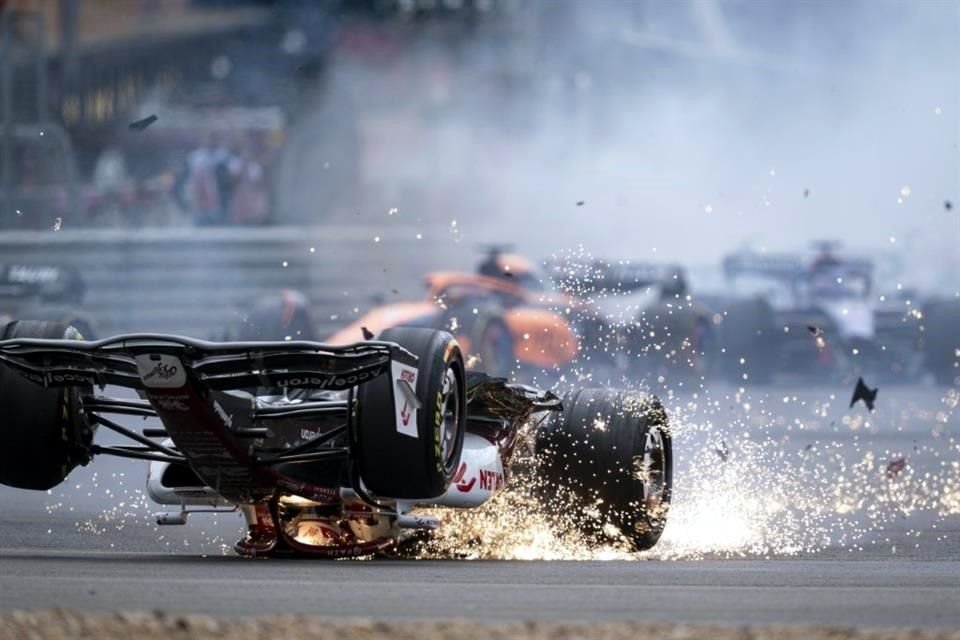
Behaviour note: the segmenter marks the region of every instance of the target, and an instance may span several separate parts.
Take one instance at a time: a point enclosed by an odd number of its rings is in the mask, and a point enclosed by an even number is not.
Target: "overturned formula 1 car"
[[[508,485],[522,457],[547,491],[540,491],[548,508],[574,510],[586,539],[612,539],[635,551],[655,545],[665,526],[672,486],[671,434],[665,412],[656,397],[605,389],[576,389],[561,400],[553,393],[466,371],[458,342],[446,332],[422,328],[388,329],[375,340],[340,346],[304,341],[266,342],[208,342],[167,335],[129,334],[93,342],[81,341],[75,329],[60,322],[14,321],[0,334],[0,428],[6,443],[0,451],[0,484],[44,491],[62,482],[72,469],[102,454],[150,461],[146,491],[154,501],[177,508],[158,517],[160,523],[183,524],[191,510],[240,509],[247,519],[248,533],[234,548],[247,556],[299,554],[330,558],[392,553],[410,530],[428,531],[441,525],[437,516],[421,512],[423,507],[479,507]],[[94,441],[97,427],[111,429],[132,441],[128,446],[100,446]],[[142,399],[113,398],[104,394],[112,385],[138,390]],[[122,425],[124,415],[160,419],[142,430]],[[562,507],[549,498],[560,493],[569,497]]]

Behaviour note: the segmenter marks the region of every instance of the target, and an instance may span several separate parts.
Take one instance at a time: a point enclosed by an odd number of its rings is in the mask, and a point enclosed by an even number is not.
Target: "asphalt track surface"
[[[226,552],[241,528],[238,515],[195,515],[186,527],[157,527],[152,524],[153,507],[142,502],[143,466],[130,461],[98,460],[49,494],[0,490],[0,610],[58,607],[91,611],[129,609],[239,616],[283,613],[394,619],[470,618],[489,622],[532,619],[556,621],[631,620],[734,624],[820,624],[877,627],[960,627],[960,507],[960,456],[956,447],[956,391],[929,385],[881,388],[877,412],[868,417],[861,408],[847,409],[848,389],[809,389],[797,394],[786,386],[745,392],[726,389],[666,400],[685,429],[677,435],[678,470],[674,512],[661,546],[638,559],[580,560],[516,560],[508,545],[481,559],[370,560],[366,561],[246,560]],[[768,497],[745,477],[731,482],[700,471],[708,463],[737,474],[748,468],[776,483],[824,480],[835,488],[823,495],[857,494],[854,506],[841,501],[791,525],[786,511],[746,509]],[[699,504],[704,487],[720,501],[733,497],[718,521]],[[903,477],[885,475],[887,461],[902,454],[908,459]],[[737,438],[746,428],[752,443],[765,443],[774,455],[768,459]],[[820,451],[826,461],[813,476],[798,470]],[[797,511],[817,511],[815,504],[800,501]],[[866,473],[855,464],[867,455],[871,461]]]

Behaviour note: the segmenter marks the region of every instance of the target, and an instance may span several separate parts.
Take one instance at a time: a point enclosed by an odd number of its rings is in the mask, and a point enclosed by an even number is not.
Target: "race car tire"
[[[960,300],[947,300],[930,303],[922,312],[924,330],[923,337],[923,354],[926,367],[933,375],[938,384],[947,385],[954,385],[960,377]]]
[[[563,411],[557,414],[536,433],[536,449],[542,497],[548,510],[568,521],[572,509],[577,529],[589,539],[599,541],[620,540],[635,552],[652,548],[661,536],[666,523],[672,492],[672,442],[666,414],[656,396],[606,389],[582,389],[563,397]]]
[[[776,345],[779,336],[775,335],[775,323],[773,311],[765,301],[755,298],[751,299],[733,301],[726,308],[719,326],[720,368],[723,377],[733,384],[764,384],[769,383],[774,373],[777,354]]]
[[[32,382],[8,366],[0,364],[0,436],[4,445],[0,448],[0,484],[24,489],[47,490],[60,484],[77,464],[86,464],[89,460],[88,448],[92,440],[92,431],[82,418],[80,396],[91,391],[80,387],[48,388]],[[30,338],[59,339],[81,339],[76,330],[65,323],[41,321],[12,321],[3,330],[1,339]]]
[[[367,489],[380,496],[405,499],[431,499],[442,495],[447,489],[459,465],[466,425],[466,393],[464,360],[458,344],[450,333],[425,328],[398,327],[385,330],[378,336],[378,340],[397,343],[418,357],[416,386],[415,390],[421,406],[414,414],[416,437],[400,432],[399,428],[404,400],[393,374],[381,376],[360,386],[358,394],[358,408],[354,436],[355,458],[359,466],[360,478]]]

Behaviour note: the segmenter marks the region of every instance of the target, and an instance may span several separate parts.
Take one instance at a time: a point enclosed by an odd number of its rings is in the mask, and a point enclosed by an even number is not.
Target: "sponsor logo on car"
[[[157,379],[163,381],[168,381],[174,378],[177,374],[179,370],[178,367],[162,363],[158,363],[151,371],[143,375],[143,380],[150,380]]]
[[[273,376],[272,378],[277,386],[296,388],[335,389],[344,389],[367,381],[377,377],[383,373],[383,368],[379,367],[371,370],[348,375],[333,374],[329,375],[317,374],[303,374],[285,377],[281,376]]]
[[[466,462],[461,464],[453,478],[452,482],[460,492],[467,493],[471,491],[476,482],[476,477],[471,478],[467,483],[463,479],[466,474],[467,468]]]
[[[138,372],[144,385],[149,388],[180,388],[186,384],[186,374],[183,366],[179,359],[174,356],[166,354],[145,354],[136,356]]]
[[[481,469],[479,473],[480,490],[497,491],[503,487],[504,482],[504,478],[503,474],[491,470]]]
[[[96,384],[96,380],[95,377],[76,373],[63,373],[61,374],[48,374],[50,381],[56,384],[65,383]]]
[[[417,406],[415,392],[418,372],[416,368],[393,361],[391,365],[391,375],[394,381],[395,420],[397,432],[407,436],[415,438],[419,437],[417,422]]]
[[[477,475],[473,476],[468,480],[463,479],[467,476],[468,467],[465,462],[460,465],[452,480],[452,482],[460,493],[469,493],[479,484],[478,489],[482,491],[495,492],[500,490],[505,485],[505,478],[503,473],[494,470],[482,469],[478,470]]]
[[[34,383],[45,386],[53,385],[68,385],[72,383],[90,385],[97,384],[96,377],[79,373],[60,373],[54,374],[50,373],[42,374],[20,370],[20,375]]]
[[[442,392],[437,392],[435,407],[434,432],[434,448],[436,465],[438,473],[443,473],[444,469],[443,467],[442,444],[443,403]]]
[[[18,372],[25,378],[37,384],[44,385],[47,383],[46,378],[44,375],[31,372],[23,371]]]

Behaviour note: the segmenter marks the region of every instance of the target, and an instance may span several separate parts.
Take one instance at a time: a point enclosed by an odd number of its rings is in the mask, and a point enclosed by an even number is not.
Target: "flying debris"
[[[722,440],[719,446],[714,449],[714,451],[721,460],[721,461],[726,462],[729,458],[730,451],[726,442]]]
[[[810,191],[809,189],[804,189],[803,196],[805,198],[809,197]]]
[[[822,352],[827,346],[826,340],[823,334],[823,330],[819,327],[812,325],[807,325],[807,329],[815,339],[815,343],[818,350]]]
[[[372,340],[374,337],[374,333],[370,331],[367,327],[363,326],[365,327],[361,327],[361,329],[364,340]]]
[[[944,203],[944,209],[948,211],[952,210],[953,206],[953,203],[949,200],[945,200]]]
[[[906,466],[906,457],[900,457],[891,460],[887,465],[886,469],[886,473],[889,478],[896,478]]]
[[[158,120],[158,118],[155,113],[140,120],[133,122],[129,124],[129,129],[137,132],[143,131],[152,124]]]
[[[585,201],[581,200],[576,202],[576,206],[583,206],[585,203]]]
[[[874,405],[878,390],[877,388],[871,389],[865,385],[862,377],[858,379],[850,404],[851,409],[858,400],[862,400],[870,412],[874,411]]]

